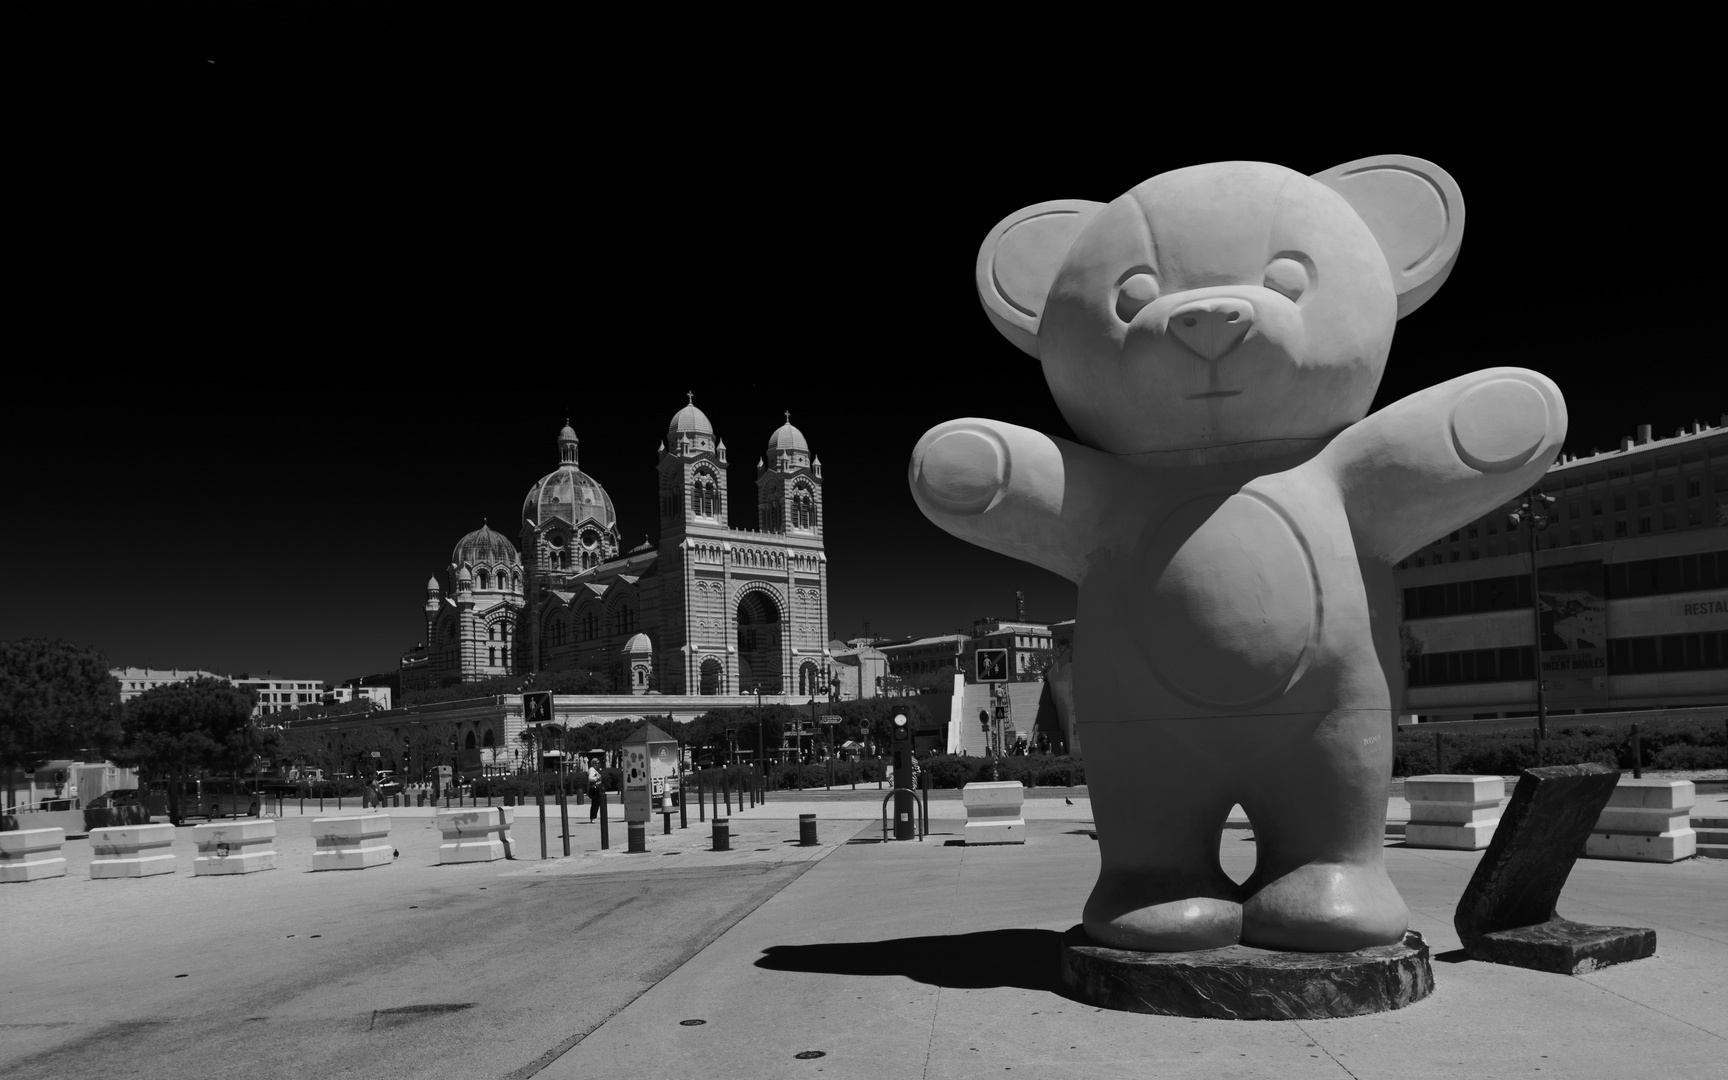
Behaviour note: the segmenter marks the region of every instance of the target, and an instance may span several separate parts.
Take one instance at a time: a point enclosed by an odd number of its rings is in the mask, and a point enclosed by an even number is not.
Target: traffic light
[[[893,719],[892,738],[893,747],[896,753],[909,749],[911,744],[911,732],[908,719],[904,714],[896,714]]]

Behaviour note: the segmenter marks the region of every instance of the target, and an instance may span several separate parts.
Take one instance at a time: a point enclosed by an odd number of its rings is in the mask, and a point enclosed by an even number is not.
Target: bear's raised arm
[[[1088,555],[1099,544],[1107,510],[1112,503],[1111,482],[1120,465],[1107,455],[1026,428],[984,419],[968,418],[947,422],[926,432],[914,449],[908,471],[912,495],[924,514],[946,531],[969,542],[1042,567],[1078,583],[1083,575]]]
[[[1518,368],[1492,368],[1466,375],[1406,397],[1356,423],[1338,436],[1313,463],[1330,471],[1339,484],[1360,552],[1392,563],[1402,559],[1423,545],[1494,509],[1537,483],[1558,454],[1568,426],[1564,399],[1555,384],[1540,373]]]

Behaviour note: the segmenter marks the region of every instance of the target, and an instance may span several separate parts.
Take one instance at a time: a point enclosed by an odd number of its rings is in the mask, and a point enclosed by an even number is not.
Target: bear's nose
[[[1226,297],[1216,297],[1184,304],[1168,317],[1168,327],[1184,344],[1209,362],[1219,359],[1239,342],[1253,325],[1254,309],[1248,301]]]

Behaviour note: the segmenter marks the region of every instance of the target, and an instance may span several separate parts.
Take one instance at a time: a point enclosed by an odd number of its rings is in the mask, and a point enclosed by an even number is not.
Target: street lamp
[[[1545,740],[1545,695],[1542,662],[1542,627],[1540,615],[1541,607],[1538,578],[1536,534],[1549,526],[1550,518],[1543,512],[1557,500],[1532,487],[1517,509],[1508,515],[1508,523],[1512,528],[1524,527],[1529,542],[1530,582],[1534,631],[1533,648],[1537,726],[1536,765],[1542,765],[1542,745]]]

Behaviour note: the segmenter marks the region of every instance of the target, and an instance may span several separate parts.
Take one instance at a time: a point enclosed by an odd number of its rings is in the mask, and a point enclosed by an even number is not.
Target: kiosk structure
[[[626,823],[646,824],[656,809],[670,809],[672,795],[678,788],[678,745],[675,739],[651,723],[647,723],[627,738],[623,746],[623,791]]]

